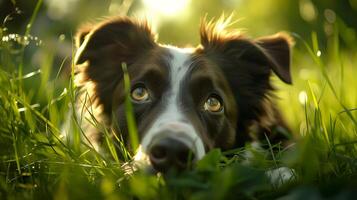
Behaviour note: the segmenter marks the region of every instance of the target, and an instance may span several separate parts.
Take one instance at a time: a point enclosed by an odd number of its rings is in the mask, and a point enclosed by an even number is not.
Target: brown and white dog
[[[116,134],[121,134],[125,144],[129,146],[128,129],[125,113],[125,98],[122,63],[126,63],[131,84],[131,91],[130,95],[138,130],[140,146],[135,157],[136,161],[144,159],[157,171],[164,172],[171,168],[184,169],[188,162],[199,160],[209,151],[214,148],[225,150],[244,146],[246,142],[259,140],[267,135],[272,143],[279,142],[285,139],[280,130],[288,130],[271,98],[273,89],[270,80],[273,71],[283,81],[288,84],[292,82],[290,72],[290,55],[291,39],[284,33],[252,40],[237,32],[222,29],[223,19],[217,23],[203,22],[200,29],[201,44],[194,48],[181,48],[157,43],[154,34],[147,23],[124,17],[117,17],[81,29],[77,36],[77,52],[75,58],[77,83],[82,90],[77,107],[91,107],[81,115],[94,115],[98,121],[106,126],[115,126]],[[82,127],[89,142],[99,149],[104,135],[90,123],[83,122]]]

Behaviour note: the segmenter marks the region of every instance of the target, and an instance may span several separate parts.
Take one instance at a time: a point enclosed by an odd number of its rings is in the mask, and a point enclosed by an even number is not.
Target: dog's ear
[[[86,37],[90,32],[92,30],[94,26],[90,24],[86,24],[84,25],[83,25],[78,29],[76,34],[75,37],[75,47],[78,49],[83,43]]]
[[[279,33],[272,36],[264,37],[257,40],[255,42],[259,51],[261,51],[270,67],[280,79],[286,83],[291,84],[292,80],[290,72],[291,52],[291,45],[293,44],[293,40],[286,34],[283,33]]]
[[[292,39],[287,34],[279,33],[275,35],[261,38],[256,40],[253,40],[245,38],[240,34],[235,32],[227,32],[224,30],[217,30],[217,25],[208,23],[201,26],[201,44],[206,52],[213,52],[218,53],[224,56],[228,59],[233,59],[232,62],[243,61],[253,63],[262,67],[269,67],[283,82],[290,84],[292,83],[290,72],[290,48],[292,43]],[[267,70],[261,68],[262,72]]]
[[[144,50],[151,48],[155,45],[154,35],[146,22],[140,22],[127,18],[120,17],[122,18],[114,18],[103,22],[95,26],[86,26],[77,32],[76,43],[78,49],[75,58],[75,64],[80,64],[88,60],[95,60],[104,55],[108,56],[112,55],[118,58],[123,58],[122,62],[128,62]]]
[[[140,55],[144,54],[156,45],[154,39],[154,35],[151,31],[147,23],[143,23],[127,18],[119,17],[121,18],[112,18],[96,25],[92,26],[86,26],[80,29],[76,38],[77,51],[74,60],[76,67],[76,84],[84,88],[91,99],[91,104],[104,105],[104,112],[111,114],[111,109],[113,94],[118,83],[122,78],[123,74],[122,65],[125,61],[129,69]]]

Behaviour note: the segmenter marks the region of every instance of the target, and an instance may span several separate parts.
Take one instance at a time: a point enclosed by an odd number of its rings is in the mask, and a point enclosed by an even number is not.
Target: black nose
[[[185,144],[179,140],[168,137],[163,138],[153,141],[153,142],[149,151],[149,155],[150,161],[153,166],[157,171],[161,172],[165,172],[171,169],[175,169],[180,171],[188,167],[192,162],[194,158],[193,151]]]

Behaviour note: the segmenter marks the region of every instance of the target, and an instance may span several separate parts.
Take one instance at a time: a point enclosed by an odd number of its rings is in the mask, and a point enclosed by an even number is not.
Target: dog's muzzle
[[[148,154],[151,165],[158,171],[165,172],[172,168],[178,170],[182,170],[188,167],[195,159],[195,150],[193,147],[194,144],[189,139],[172,137],[170,136],[175,134],[171,132],[166,132],[163,136],[157,135],[153,140],[149,146],[148,150]]]
[[[149,163],[156,171],[161,172],[166,172],[172,169],[180,171],[189,167],[196,161],[200,159],[204,156],[205,152],[203,143],[201,139],[190,125],[183,123],[177,122],[179,123],[166,123],[160,126],[154,127],[148,133],[142,140],[142,150],[141,154],[145,154],[144,158],[145,157]],[[136,160],[140,160],[141,156],[136,156]]]

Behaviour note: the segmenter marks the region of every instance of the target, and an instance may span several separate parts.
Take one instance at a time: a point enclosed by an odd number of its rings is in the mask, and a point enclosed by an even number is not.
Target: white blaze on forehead
[[[180,92],[182,84],[187,74],[189,68],[192,49],[182,49],[170,46],[163,46],[166,47],[171,55],[169,62],[170,68],[169,67],[170,75],[169,79],[170,81],[170,88],[163,94],[162,98],[166,107],[162,113],[158,115],[158,117],[153,123],[151,127],[145,135],[141,142],[143,151],[148,152],[148,147],[154,137],[166,130],[173,130],[173,134],[174,133],[178,135],[170,135],[170,137],[179,138],[183,143],[190,143],[193,145],[190,145],[196,153],[196,158],[201,159],[205,154],[204,146],[202,140],[199,136],[197,132],[191,123],[186,120],[184,115],[181,109]],[[181,140],[190,140],[188,141],[183,141]]]

